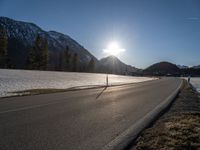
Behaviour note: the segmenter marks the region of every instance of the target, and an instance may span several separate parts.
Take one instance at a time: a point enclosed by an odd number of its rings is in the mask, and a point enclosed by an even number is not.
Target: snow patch
[[[195,78],[191,78],[191,83],[194,88],[200,93],[200,78],[196,77]]]
[[[0,97],[11,96],[16,95],[16,93],[12,93],[12,92],[28,90],[33,89],[50,89],[48,88],[57,89],[66,89],[74,87],[79,87],[81,88],[91,86],[89,87],[98,86],[102,86],[106,84],[106,74],[84,73],[65,72],[45,71],[38,71],[20,70],[0,69]],[[129,83],[134,83],[147,81],[151,80],[155,80],[156,78],[141,77],[123,76],[117,75],[113,75],[109,74],[109,85],[115,85]]]

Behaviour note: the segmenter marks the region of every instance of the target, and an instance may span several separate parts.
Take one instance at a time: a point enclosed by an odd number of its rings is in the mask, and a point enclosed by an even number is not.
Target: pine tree
[[[76,53],[74,53],[72,62],[73,66],[72,71],[76,72],[78,68],[77,64],[78,66],[78,54]]]
[[[7,67],[7,63],[8,57],[7,48],[8,40],[6,32],[4,29],[1,29],[0,32],[0,67],[2,68],[6,68]]]
[[[31,49],[29,53],[28,60],[27,64],[29,69],[34,69],[45,70],[47,69],[48,59],[48,44],[47,40],[38,35],[35,41],[34,45]]]
[[[71,58],[71,55],[69,51],[69,47],[67,46],[66,45],[65,54],[64,52],[65,60],[65,70],[69,71],[71,67],[70,68],[70,64],[71,60],[70,62]]]
[[[45,70],[47,69],[48,59],[48,43],[46,39],[42,39],[42,43],[40,51],[41,53],[41,55],[40,60],[41,58],[40,63],[40,69]]]
[[[63,71],[63,53],[61,52],[59,52],[58,57],[58,69],[61,71]]]
[[[30,50],[29,53],[27,60],[27,65],[26,65],[28,69],[37,69],[38,63],[37,65],[36,57],[37,59],[36,54],[36,49],[34,45]]]
[[[90,58],[92,59],[89,61],[88,68],[89,73],[90,72],[94,72],[95,67],[95,63],[94,58]]]

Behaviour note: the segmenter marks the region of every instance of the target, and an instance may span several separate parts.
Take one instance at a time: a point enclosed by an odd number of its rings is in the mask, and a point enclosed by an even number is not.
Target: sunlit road
[[[3,150],[91,150],[100,149],[111,141],[117,136],[154,108],[169,96],[180,84],[181,80],[177,78],[166,78],[137,84],[133,84],[121,86],[110,87],[106,89],[103,88],[86,90],[74,91],[62,93],[38,95],[34,96],[16,97],[0,99],[0,149]]]

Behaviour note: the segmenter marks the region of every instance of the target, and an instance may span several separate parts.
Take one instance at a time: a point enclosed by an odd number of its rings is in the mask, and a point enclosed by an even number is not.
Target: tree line
[[[83,72],[94,72],[95,70],[95,63],[94,58],[91,58],[89,62],[87,63],[89,64],[81,63],[80,64],[80,59],[78,54],[75,51],[74,53],[70,52],[69,48],[67,45],[64,51],[59,52],[58,65],[59,63],[58,68],[58,70],[65,71],[69,71],[78,72],[76,71]]]
[[[7,35],[6,31],[1,29],[0,32],[0,67],[3,68],[7,68],[8,66],[8,53],[7,48],[8,42]]]
[[[50,51],[49,53],[48,43],[47,39],[46,39],[40,35],[37,35],[33,45],[29,50],[29,52],[27,56],[25,67],[26,69],[35,70],[49,70],[49,59]],[[81,64],[78,53],[74,52],[70,52],[70,50],[68,46],[63,50],[58,52],[58,56],[57,60],[58,64],[55,70],[64,71],[71,71],[75,72],[79,71],[86,72],[94,72],[95,70],[95,62],[94,58],[90,58],[92,59],[87,63],[89,64]],[[12,68],[11,65],[12,64],[8,54],[8,37],[6,31],[6,30],[1,29],[0,32],[0,68]]]

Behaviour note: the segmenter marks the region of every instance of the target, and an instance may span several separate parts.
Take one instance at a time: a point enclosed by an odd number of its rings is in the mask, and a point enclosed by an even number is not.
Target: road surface
[[[92,89],[60,93],[37,95],[33,96],[15,97],[0,99],[0,149],[5,150],[93,150],[100,149],[103,147],[153,109],[170,95],[180,84],[181,80],[177,78],[165,78],[163,79],[134,84],[104,88]]]

